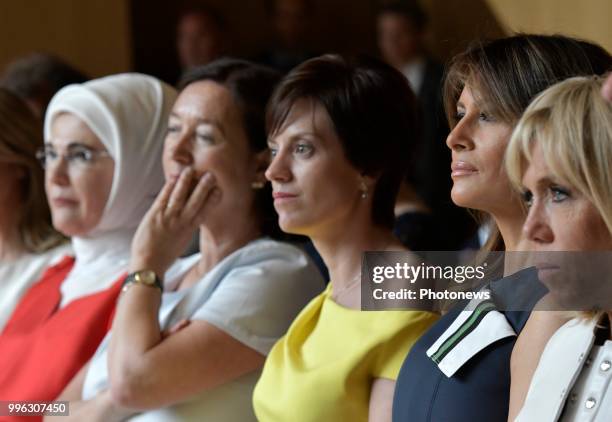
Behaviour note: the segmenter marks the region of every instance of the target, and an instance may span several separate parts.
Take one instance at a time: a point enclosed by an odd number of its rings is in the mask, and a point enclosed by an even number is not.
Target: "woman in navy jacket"
[[[610,55],[599,46],[567,37],[519,34],[511,37],[473,46],[453,59],[447,72],[444,85],[445,107],[452,129],[446,143],[454,155],[451,170],[453,181],[451,196],[456,205],[481,211],[489,229],[489,239],[484,249],[517,251],[525,214],[517,194],[513,193],[503,167],[503,156],[513,128],[532,98],[552,84],[572,76],[604,73],[612,63]],[[416,343],[404,363],[397,381],[393,406],[393,420],[397,422],[507,421],[510,381],[510,357],[516,338],[529,316],[529,311],[544,292],[538,286],[536,272],[530,268],[514,273],[506,267],[505,277],[488,285],[492,299],[481,303],[458,304],[445,315]],[[516,292],[535,286],[528,298]]]

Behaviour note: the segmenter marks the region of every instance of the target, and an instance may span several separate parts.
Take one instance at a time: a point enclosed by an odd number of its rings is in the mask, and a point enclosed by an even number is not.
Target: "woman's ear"
[[[265,176],[265,172],[268,167],[270,163],[270,153],[267,148],[253,155],[253,159],[255,176],[253,182],[264,184],[268,181]]]
[[[373,193],[374,188],[376,181],[376,177],[362,173],[359,176],[358,182],[359,186],[358,188],[361,193],[362,200],[366,198]]]

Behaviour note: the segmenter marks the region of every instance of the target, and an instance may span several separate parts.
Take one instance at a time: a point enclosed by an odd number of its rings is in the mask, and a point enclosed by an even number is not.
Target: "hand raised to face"
[[[206,209],[221,201],[221,192],[216,186],[214,176],[206,171],[198,180],[192,168],[185,168],[177,179],[168,180],[152,206],[143,219],[138,228],[132,242],[132,256],[130,264],[130,272],[145,269],[153,270],[160,278],[172,263],[186,248],[195,230],[202,224],[206,217]]]

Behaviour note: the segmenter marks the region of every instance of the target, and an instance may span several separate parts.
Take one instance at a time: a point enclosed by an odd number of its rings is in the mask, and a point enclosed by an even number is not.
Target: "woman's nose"
[[[279,152],[274,156],[273,156],[269,165],[265,172],[265,176],[269,181],[286,182],[290,181],[292,177],[290,166],[287,159],[284,153]]]
[[[527,217],[523,226],[523,235],[526,240],[537,245],[549,244],[554,241],[554,233],[550,225],[544,205],[536,201],[530,208]]]
[[[446,143],[449,149],[453,151],[470,150],[474,148],[474,144],[472,136],[472,130],[468,121],[464,118],[458,122],[456,126],[452,129],[447,138]]]
[[[182,164],[187,165],[192,164],[193,160],[193,153],[192,148],[193,146],[192,137],[189,133],[181,134],[174,139],[170,141],[170,154],[172,159]]]
[[[59,154],[56,159],[52,161],[48,161],[45,165],[45,176],[51,183],[59,185],[65,185],[69,184],[69,174],[68,161],[64,155]]]

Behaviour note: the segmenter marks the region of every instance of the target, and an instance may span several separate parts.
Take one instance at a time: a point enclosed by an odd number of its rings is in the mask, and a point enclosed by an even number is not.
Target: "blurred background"
[[[248,58],[286,72],[308,58],[325,53],[365,53],[379,56],[404,74],[420,102],[421,130],[415,144],[417,148],[396,202],[396,234],[407,247],[414,250],[457,250],[481,247],[488,237],[486,222],[475,222],[466,210],[454,206],[449,195],[452,183],[449,173],[451,157],[445,142],[449,130],[442,106],[441,91],[444,63],[474,40],[498,38],[515,32],[560,33],[593,41],[612,52],[612,0],[606,0],[200,0],[33,0],[0,1],[0,85],[19,95],[40,119],[52,95],[64,85],[115,73],[135,71],[152,75],[176,85],[184,71],[226,55]]]
[[[297,44],[304,52],[358,52],[377,53],[376,32],[376,13],[383,2],[376,0],[337,0],[283,1],[283,6],[264,0],[208,0],[202,1],[122,0],[36,0],[10,1],[0,1],[0,70],[18,58],[34,51],[41,51],[54,54],[91,77],[132,70],[153,74],[169,82],[176,82],[181,70],[177,48],[178,20],[184,10],[198,5],[209,6],[220,16],[221,28],[214,29],[223,34],[223,52],[251,58],[260,57],[277,42],[278,20],[284,21],[286,26],[300,26],[293,29]],[[612,0],[421,0],[420,4],[429,16],[426,42],[433,56],[443,61],[474,38],[496,37],[516,31],[548,33],[559,32],[592,40],[612,51]]]

